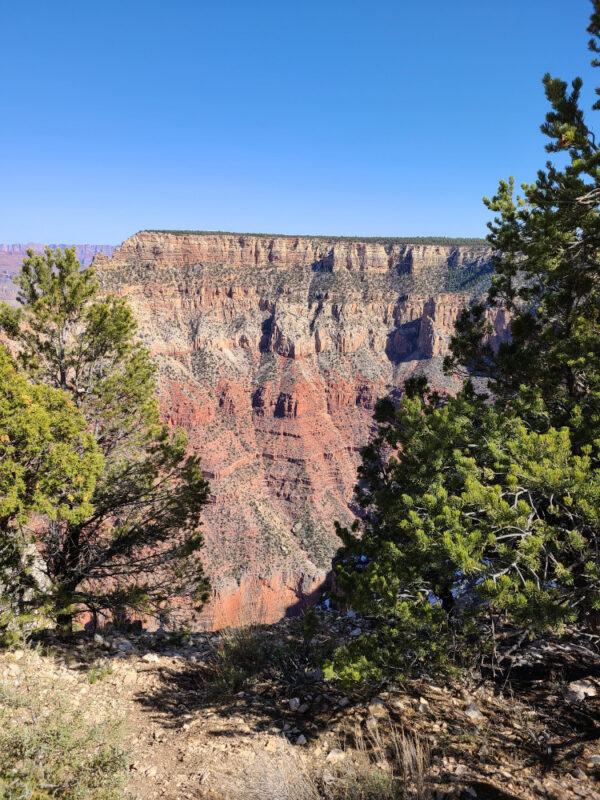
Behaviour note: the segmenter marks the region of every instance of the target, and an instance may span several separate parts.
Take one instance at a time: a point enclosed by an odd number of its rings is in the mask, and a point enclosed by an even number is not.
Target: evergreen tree
[[[187,438],[180,428],[172,434],[160,421],[155,391],[155,368],[146,349],[135,339],[136,323],[125,300],[112,296],[102,297],[92,268],[82,272],[73,250],[48,250],[41,256],[29,251],[17,280],[20,289],[17,309],[1,308],[0,322],[6,334],[16,342],[19,364],[30,378],[66,392],[84,417],[105,463],[90,501],[93,509],[84,519],[51,521],[38,536],[38,549],[46,565],[47,576],[52,585],[56,620],[68,632],[75,611],[85,607],[94,614],[107,611],[120,614],[128,609],[163,616],[171,610],[170,598],[186,598],[197,606],[207,598],[208,583],[198,554],[203,542],[199,526],[201,509],[208,500],[209,489],[196,456],[186,454]]]
[[[103,468],[103,458],[91,435],[86,432],[85,420],[66,393],[41,385],[31,385],[17,370],[5,347],[0,344],[0,640],[4,643],[12,636],[16,636],[46,593],[36,574],[34,536],[32,532],[43,519],[59,524],[77,525],[94,511],[91,502],[97,478]]]
[[[339,583],[354,607],[374,613],[379,621],[376,632],[341,651],[332,670],[347,680],[410,669],[414,664],[446,664],[452,654],[459,662],[476,650],[495,647],[494,629],[498,621],[510,621],[524,632],[557,629],[566,624],[597,625],[600,600],[600,151],[580,109],[580,78],[570,86],[546,74],[543,82],[551,108],[542,127],[558,163],[548,162],[533,184],[524,185],[522,198],[513,199],[513,181],[501,182],[497,196],[484,202],[497,215],[489,227],[495,274],[487,299],[464,312],[457,323],[446,368],[462,372],[465,384],[455,398],[432,393],[423,379],[411,380],[398,410],[387,400],[377,405],[378,436],[364,451],[356,496],[365,513],[353,530],[338,528],[345,546],[339,569]],[[492,349],[490,316],[496,306],[506,308],[511,315],[510,340]],[[592,51],[600,52],[600,0],[595,0],[590,27]]]

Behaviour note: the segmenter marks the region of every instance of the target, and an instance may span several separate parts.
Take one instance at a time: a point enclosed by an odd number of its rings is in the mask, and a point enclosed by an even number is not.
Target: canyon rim
[[[373,432],[373,406],[380,395],[401,393],[403,382],[413,374],[426,374],[433,386],[450,390],[458,387],[440,368],[457,314],[487,287],[491,271],[488,248],[482,242],[419,243],[396,239],[349,239],[196,232],[142,231],[130,237],[110,255],[99,252],[93,262],[103,289],[126,296],[139,322],[139,333],[158,363],[160,404],[166,422],[184,427],[211,483],[214,499],[204,514],[205,562],[213,583],[213,598],[203,613],[190,621],[196,627],[217,628],[257,621],[267,623],[296,612],[318,596],[340,543],[334,531],[334,519],[347,524],[354,518],[353,491],[361,449]],[[500,311],[491,318],[496,337],[504,338],[508,322]]]

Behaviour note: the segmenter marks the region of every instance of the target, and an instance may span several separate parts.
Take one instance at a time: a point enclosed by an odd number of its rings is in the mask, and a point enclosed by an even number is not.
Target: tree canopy
[[[500,182],[497,194],[485,203],[494,214],[489,236],[495,273],[486,301],[467,308],[458,320],[445,367],[463,376],[462,389],[454,398],[435,392],[420,378],[409,381],[398,409],[388,400],[377,405],[378,435],[363,452],[356,497],[365,514],[352,530],[338,528],[344,544],[337,580],[352,606],[376,614],[377,630],[340,652],[331,670],[347,680],[423,665],[447,665],[450,655],[459,663],[475,651],[494,650],[499,625],[523,632],[558,630],[564,625],[597,626],[600,606],[600,152],[580,105],[581,80],[576,78],[570,85],[547,74],[543,80],[550,109],[541,130],[548,138],[547,151],[555,155],[515,199],[513,179]],[[491,318],[497,308],[503,308],[511,317],[509,339],[493,347]],[[590,25],[590,49],[600,53],[600,2],[595,0]]]
[[[39,384],[31,385],[17,370],[5,347],[0,346],[0,635],[5,639],[11,631],[16,633],[19,619],[26,620],[30,599],[39,587],[34,573],[36,553],[29,547],[31,539],[29,525],[41,524],[42,518],[57,524],[77,525],[94,511],[91,500],[104,460],[93,438],[86,430],[85,420],[66,393]]]
[[[146,348],[135,337],[137,324],[125,300],[114,296],[101,297],[93,269],[82,271],[73,250],[48,250],[40,256],[30,251],[17,280],[19,308],[1,307],[0,322],[6,334],[15,342],[19,366],[30,379],[66,393],[83,417],[104,463],[89,501],[88,513],[73,519],[54,520],[37,532],[36,541],[52,591],[55,616],[68,629],[74,612],[84,607],[96,614],[130,610],[164,616],[173,607],[169,599],[177,597],[200,608],[209,588],[198,553],[203,543],[199,517],[210,492],[196,456],[187,453],[187,438],[180,428],[172,432],[161,422],[156,396],[155,367]]]

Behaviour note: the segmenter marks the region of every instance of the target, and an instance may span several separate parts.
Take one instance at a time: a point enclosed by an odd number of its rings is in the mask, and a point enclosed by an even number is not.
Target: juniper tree
[[[18,309],[2,308],[0,321],[5,332],[17,344],[19,366],[33,380],[66,392],[85,419],[105,463],[90,500],[93,510],[81,520],[53,520],[39,532],[37,544],[52,589],[56,619],[63,629],[70,630],[74,612],[84,607],[93,613],[131,610],[163,616],[168,613],[176,596],[199,607],[207,595],[208,585],[198,553],[203,543],[200,527],[200,512],[208,499],[209,487],[201,472],[198,457],[187,453],[187,437],[180,428],[172,432],[160,421],[156,396],[155,367],[146,348],[135,338],[136,322],[125,300],[114,296],[101,297],[93,269],[81,270],[73,249],[46,251],[41,256],[29,251],[18,278]]]
[[[515,200],[513,180],[500,182],[498,193],[485,203],[496,215],[489,234],[495,273],[489,294],[459,318],[445,367],[463,375],[463,388],[454,398],[432,392],[422,378],[409,382],[399,409],[386,400],[376,408],[377,436],[363,452],[356,495],[365,515],[351,530],[337,527],[345,545],[338,581],[353,606],[377,615],[377,631],[338,653],[334,671],[347,680],[410,669],[414,664],[446,664],[451,654],[459,661],[472,651],[494,646],[493,627],[498,620],[509,621],[525,632],[555,629],[567,624],[597,625],[600,598],[600,152],[580,106],[581,79],[575,79],[571,86],[546,74],[543,82],[550,109],[541,130],[549,137],[548,152],[556,155]],[[490,314],[500,305],[511,314],[510,339],[494,350],[490,343]],[[590,49],[600,53],[600,0],[595,0],[590,25]],[[471,377],[485,378],[486,389],[477,391]]]
[[[47,592],[36,577],[32,530],[44,519],[55,524],[77,525],[94,511],[91,502],[97,478],[103,467],[103,458],[91,435],[87,432],[84,418],[66,393],[43,385],[32,385],[20,374],[4,346],[0,345],[0,639],[4,642],[13,635],[17,636],[21,627],[40,605],[40,595],[46,596]]]

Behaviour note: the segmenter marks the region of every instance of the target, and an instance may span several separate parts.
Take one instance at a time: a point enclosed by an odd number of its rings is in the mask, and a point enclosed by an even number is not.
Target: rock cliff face
[[[97,255],[94,262],[104,289],[126,295],[139,319],[141,335],[158,360],[162,414],[170,424],[184,426],[211,482],[215,501],[205,510],[206,563],[215,586],[215,597],[197,624],[218,627],[251,619],[271,621],[300,606],[322,583],[338,545],[332,521],[352,522],[352,495],[360,449],[370,438],[374,401],[388,392],[399,393],[406,377],[424,371],[435,386],[454,388],[442,374],[441,363],[456,316],[488,284],[490,269],[487,248],[476,244],[467,246],[408,244],[398,241],[353,241],[303,237],[142,232],[130,237],[111,256]],[[500,313],[493,320],[497,337],[505,336],[506,321]]]

